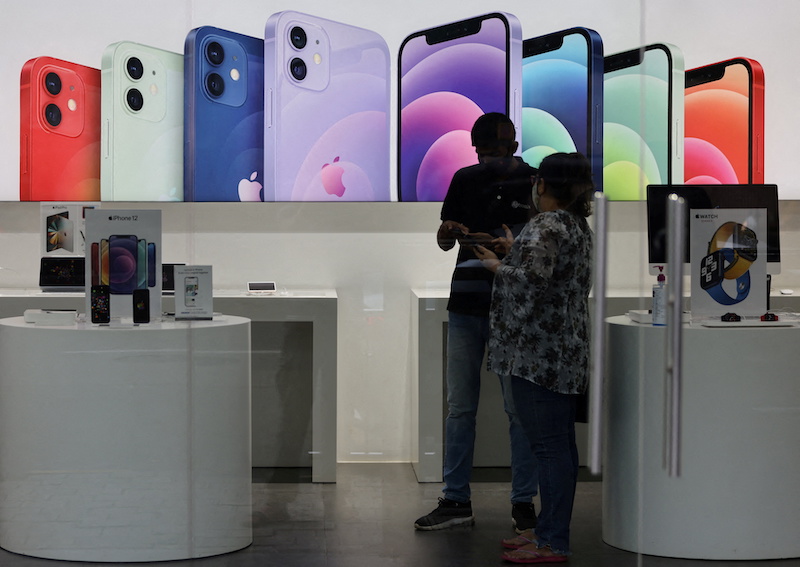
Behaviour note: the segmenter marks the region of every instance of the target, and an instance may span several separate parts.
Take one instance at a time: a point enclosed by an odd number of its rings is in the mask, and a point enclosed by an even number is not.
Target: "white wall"
[[[255,208],[242,204],[163,204],[164,260],[214,265],[215,288],[242,290],[249,279],[275,279],[282,288],[335,288],[339,294],[338,399],[338,461],[407,461],[411,460],[410,353],[411,288],[447,288],[456,253],[440,251],[433,236],[439,223],[439,205],[418,203],[344,204],[336,208],[320,204],[283,204]],[[611,203],[609,280],[610,296],[636,296],[648,294],[652,283],[644,262],[645,208],[642,203]],[[39,248],[39,205],[35,203],[0,203],[0,289],[37,287]],[[782,202],[783,272],[774,279],[774,288],[794,288],[800,294],[800,202]]]

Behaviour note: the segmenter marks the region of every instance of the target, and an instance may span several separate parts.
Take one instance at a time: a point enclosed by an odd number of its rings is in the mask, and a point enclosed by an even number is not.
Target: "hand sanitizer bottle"
[[[661,272],[657,277],[657,284],[653,286],[652,322],[654,326],[666,326],[666,302],[665,275]]]

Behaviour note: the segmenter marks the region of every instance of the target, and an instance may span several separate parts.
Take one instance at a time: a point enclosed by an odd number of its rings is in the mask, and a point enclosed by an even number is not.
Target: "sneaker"
[[[533,503],[523,503],[512,503],[512,524],[517,534],[520,534],[527,530],[535,528],[537,525],[537,518]]]
[[[439,497],[439,506],[429,514],[420,518],[415,522],[414,527],[419,530],[438,530],[447,528],[458,525],[474,525],[474,517],[472,513],[471,502],[462,503]]]

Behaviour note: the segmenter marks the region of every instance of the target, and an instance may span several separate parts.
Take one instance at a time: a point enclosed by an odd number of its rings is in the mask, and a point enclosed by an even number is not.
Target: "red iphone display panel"
[[[764,184],[764,72],[760,64],[752,59],[737,58],[686,71],[685,112],[685,183],[690,184]]]
[[[40,57],[27,61],[21,70],[20,91],[20,201],[99,201],[100,195],[100,70],[49,57]]]

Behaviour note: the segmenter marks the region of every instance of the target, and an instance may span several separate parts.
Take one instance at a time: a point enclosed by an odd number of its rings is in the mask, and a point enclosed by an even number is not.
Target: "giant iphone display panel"
[[[736,58],[686,71],[685,122],[685,182],[690,183],[713,183],[732,184],[763,183],[765,178],[764,167],[764,116],[765,84],[763,67],[754,59]]]
[[[265,32],[265,100],[266,108],[264,134],[265,200],[289,201],[390,201],[389,156],[389,50],[383,38],[373,31],[299,12],[287,11],[272,15],[267,22]]]
[[[453,175],[458,169],[477,163],[477,157],[471,143],[470,132],[476,119],[486,112],[500,112],[508,114],[519,130],[521,75],[521,27],[516,17],[509,14],[493,13],[416,32],[406,37],[399,49],[398,193],[401,201],[443,201]]]
[[[523,41],[522,66],[522,159],[536,168],[543,158],[554,152],[580,152],[589,158],[597,188],[601,188],[602,175],[603,109],[603,44],[597,31],[585,28],[572,28]]]
[[[262,201],[264,177],[263,158],[264,114],[263,40],[211,26],[204,26],[193,30],[187,35],[184,46],[184,149],[184,200],[189,201]]]
[[[654,44],[605,57],[604,127],[604,193],[611,200],[644,200],[645,187],[650,184],[683,183],[684,67],[683,54],[677,46],[666,44]]]

